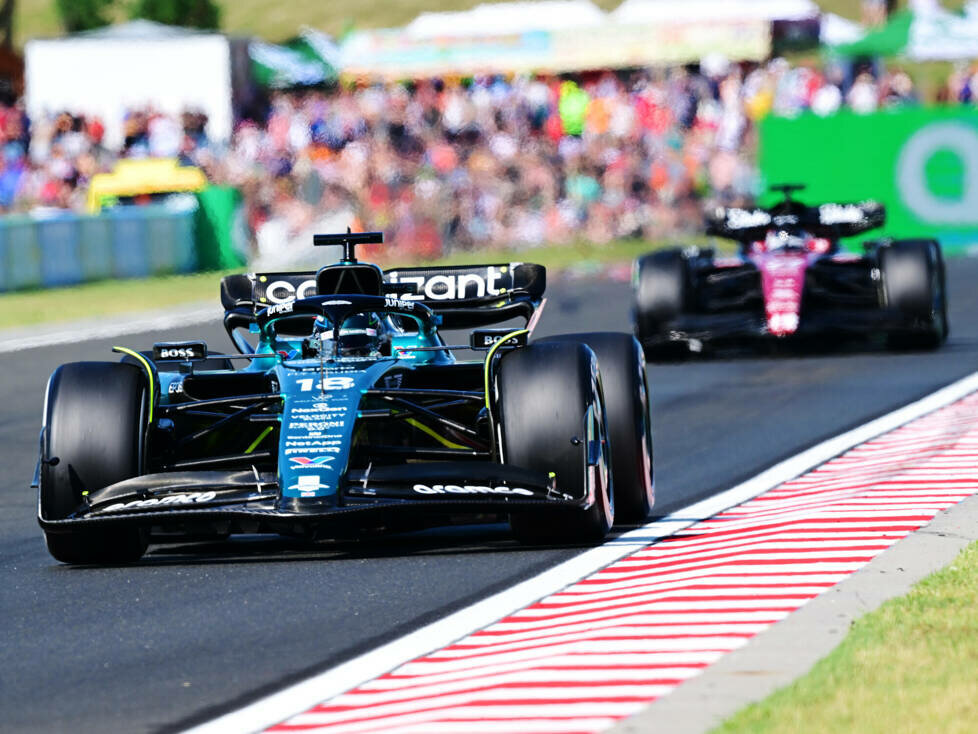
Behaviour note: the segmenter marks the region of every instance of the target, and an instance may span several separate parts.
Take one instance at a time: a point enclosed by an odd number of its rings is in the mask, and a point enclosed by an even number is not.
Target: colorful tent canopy
[[[886,25],[870,32],[859,41],[830,47],[834,52],[844,56],[879,56],[888,57],[901,56],[916,61],[972,59],[978,57],[978,5],[970,3],[963,14],[949,12],[938,6],[922,11],[901,10],[893,14]]]
[[[454,12],[424,12],[404,28],[405,33],[413,38],[465,37],[503,35],[539,31],[551,31],[590,27],[602,23],[605,19],[605,13],[589,0],[536,0],[482,4],[470,10]]]
[[[853,42],[836,46],[832,49],[841,55],[848,56],[894,56],[902,54],[908,46],[910,28],[915,16],[910,10],[900,10],[893,14],[887,24],[866,34],[863,38]]]
[[[284,88],[300,86],[314,86],[334,81],[337,77],[339,51],[330,38],[321,32],[308,28],[302,30],[299,36],[281,45],[272,44],[260,41],[252,41],[249,48],[253,77],[258,84],[270,88]]]

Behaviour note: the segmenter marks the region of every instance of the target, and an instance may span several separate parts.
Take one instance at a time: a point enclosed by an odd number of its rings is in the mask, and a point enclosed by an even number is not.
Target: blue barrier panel
[[[79,219],[79,230],[80,256],[83,280],[87,282],[111,278],[114,272],[113,263],[113,233],[111,220],[104,216],[86,216]]]
[[[172,217],[172,236],[175,248],[175,253],[178,272],[185,273],[196,272],[200,266],[198,259],[198,249],[196,245],[196,211],[186,211]]]
[[[152,271],[157,274],[194,272],[197,265],[196,249],[194,242],[194,211],[177,212],[163,210],[152,213],[147,219],[149,255]]]
[[[151,270],[154,274],[179,273],[193,272],[196,268],[197,262],[193,236],[194,211],[176,212],[159,210],[149,214],[146,221],[147,231],[148,254]]]
[[[25,216],[17,216],[5,219],[7,250],[8,281],[6,286],[11,290],[40,287],[42,283],[41,254],[37,240],[35,222]]]
[[[68,212],[42,218],[19,215],[0,217],[0,292],[27,288],[62,286],[109,278],[139,278],[154,274],[193,272],[198,266],[195,239],[195,209],[176,211],[168,207],[167,206],[118,207],[97,216],[82,216]]]
[[[162,212],[157,211],[149,214],[146,219],[147,251],[150,269],[153,274],[166,274],[176,272],[176,259],[172,233],[172,220]]]
[[[146,278],[151,272],[149,256],[146,213],[142,207],[116,207],[107,213],[113,224],[113,258],[114,264],[113,273],[116,278]]]
[[[0,218],[0,293],[10,289],[9,282],[9,268],[7,262],[7,243],[6,228],[3,224],[3,220]]]
[[[41,270],[42,286],[49,287],[72,285],[81,282],[83,277],[81,261],[79,255],[79,236],[78,217],[72,214],[67,214],[47,219],[41,219],[36,222],[36,235],[41,254]]]

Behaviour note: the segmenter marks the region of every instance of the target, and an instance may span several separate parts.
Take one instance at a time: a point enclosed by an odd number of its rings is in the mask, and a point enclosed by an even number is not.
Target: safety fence
[[[243,262],[234,245],[233,232],[237,194],[215,191],[177,208],[164,204],[114,207],[94,216],[65,212],[0,217],[0,292],[71,285],[106,279],[143,278],[155,275],[189,273],[204,270],[235,267]]]

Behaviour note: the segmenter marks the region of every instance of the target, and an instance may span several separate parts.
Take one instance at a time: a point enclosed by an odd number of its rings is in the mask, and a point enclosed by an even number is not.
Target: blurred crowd
[[[13,212],[48,207],[83,209],[87,182],[95,172],[110,170],[119,157],[164,156],[202,167],[212,182],[239,187],[258,255],[280,253],[299,241],[304,249],[311,231],[353,226],[384,230],[402,252],[425,256],[450,248],[516,247],[584,238],[597,243],[628,236],[659,237],[699,228],[704,201],[731,202],[747,200],[756,190],[756,122],[768,114],[795,115],[807,109],[826,116],[845,106],[863,114],[885,106],[916,103],[918,95],[907,73],[791,66],[780,58],[761,65],[738,65],[707,58],[699,67],[599,73],[557,77],[493,77],[470,80],[429,80],[408,84],[339,86],[335,89],[276,93],[270,99],[266,119],[240,121],[229,144],[217,145],[207,138],[205,116],[189,111],[177,119],[146,109],[127,112],[122,148],[107,149],[102,121],[65,112],[29,121],[20,103],[0,108],[0,210]],[[972,77],[966,79],[954,98],[971,101]]]

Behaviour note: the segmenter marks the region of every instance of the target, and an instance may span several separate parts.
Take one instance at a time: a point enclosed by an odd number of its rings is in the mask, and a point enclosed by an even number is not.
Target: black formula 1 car
[[[693,247],[668,249],[647,254],[636,262],[634,273],[634,313],[636,334],[649,355],[701,350],[707,345],[740,344],[756,338],[789,339],[882,335],[889,346],[899,348],[936,348],[946,340],[948,332],[944,263],[939,243],[931,239],[883,240],[865,243],[863,255],[840,251],[839,240],[881,227],[885,218],[884,206],[873,202],[807,206],[791,197],[802,185],[785,185],[772,188],[783,193],[783,201],[768,209],[717,208],[708,218],[707,233],[739,242],[738,255],[718,258],[711,249]]]
[[[355,245],[382,241],[381,233],[317,235],[315,244],[343,246],[344,258],[315,272],[230,275],[220,283],[226,328],[237,354],[214,354],[200,341],[161,343],[144,352],[121,347],[122,362],[77,362],[59,366],[48,382],[34,485],[39,489],[39,520],[52,556],[67,563],[124,562],[140,558],[151,540],[273,532],[310,539],[356,537],[367,531],[413,529],[463,520],[508,518],[516,537],[528,543],[589,543],[601,541],[615,520],[644,521],[653,504],[652,452],[644,355],[633,335],[618,333],[571,334],[528,342],[543,305],[545,268],[521,262],[467,267],[406,268],[384,272],[355,258]],[[472,330],[466,344],[446,345],[438,327]],[[481,359],[457,361],[454,349],[482,350]],[[523,325],[486,329],[515,319]]]

